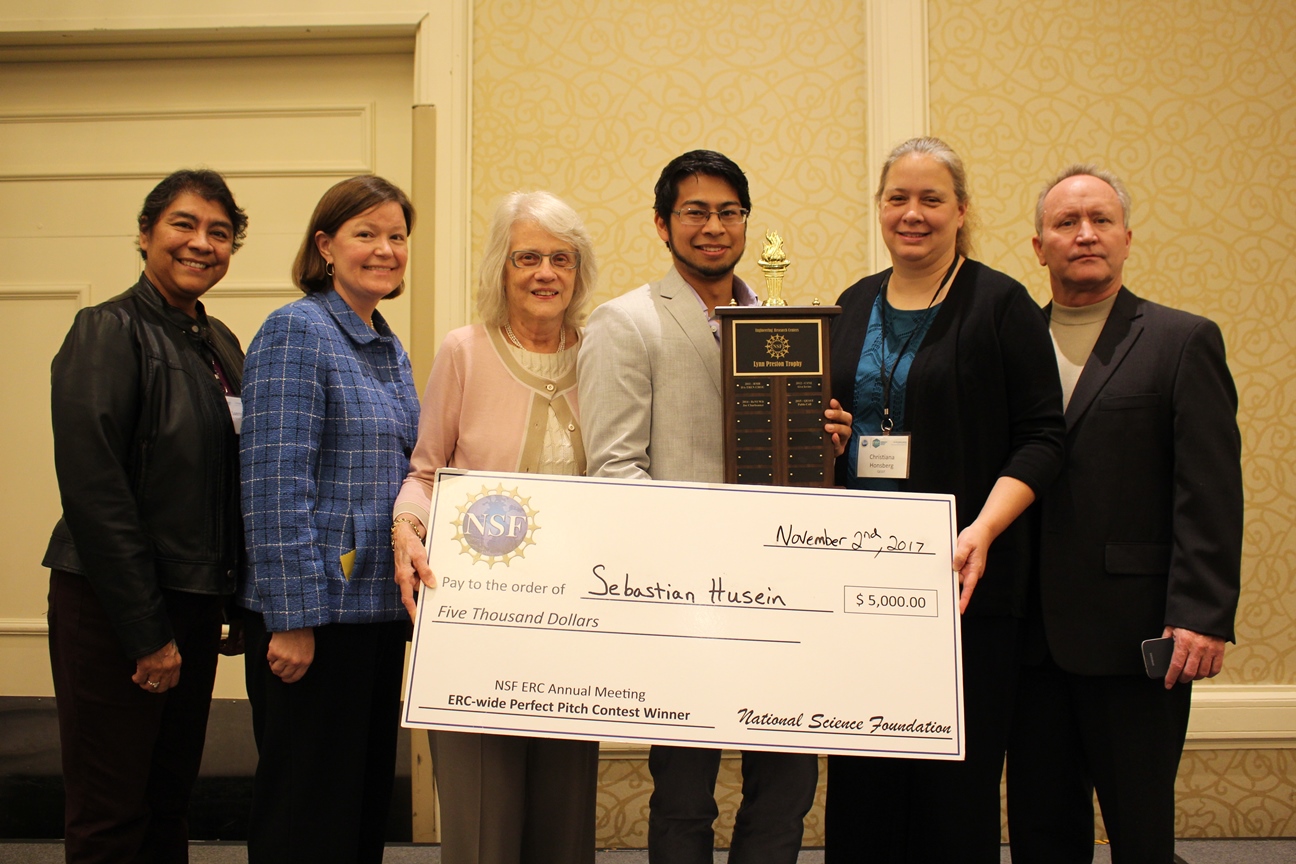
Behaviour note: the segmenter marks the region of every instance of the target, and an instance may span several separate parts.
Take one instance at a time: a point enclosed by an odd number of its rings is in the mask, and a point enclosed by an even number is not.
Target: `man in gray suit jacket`
[[[745,248],[746,219],[751,206],[746,176],[736,164],[718,152],[700,150],[682,154],[665,167],[655,189],[655,226],[673,257],[673,267],[661,278],[602,305],[590,317],[578,359],[579,401],[590,476],[723,483],[722,371],[715,307],[757,304],[756,295],[733,271]],[[730,864],[793,864],[800,848],[804,816],[813,803],[818,763],[814,755],[746,751],[743,755],[743,799],[736,818],[730,854]],[[711,864],[714,844],[712,825],[718,813],[713,793],[721,755],[719,750],[653,745],[648,759],[655,786],[650,801],[649,860],[658,864]],[[826,428],[840,449],[849,436],[851,419],[835,402],[825,412]]]
[[[1236,395],[1218,326],[1207,319],[1140,299],[1121,284],[1130,242],[1128,193],[1116,176],[1089,165],[1068,167],[1039,194],[1034,245],[1040,264],[1049,267],[1053,301],[1048,310],[1064,391],[1068,462],[1054,487],[1042,495],[1039,572],[1028,620],[1029,643],[1008,759],[1009,817],[1013,864],[1092,862],[1093,853],[1093,791],[1098,795],[1114,861],[1170,864],[1174,857],[1174,784],[1189,718],[1191,682],[1219,673],[1239,595],[1243,505]],[[1154,680],[1144,668],[1143,640],[1173,637],[1173,655]]]

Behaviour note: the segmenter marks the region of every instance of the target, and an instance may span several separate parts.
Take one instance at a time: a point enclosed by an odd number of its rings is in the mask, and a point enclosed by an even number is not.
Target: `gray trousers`
[[[593,864],[595,853],[594,829],[598,763],[598,742],[592,742],[453,732],[431,732],[430,741],[441,812],[442,864]]]

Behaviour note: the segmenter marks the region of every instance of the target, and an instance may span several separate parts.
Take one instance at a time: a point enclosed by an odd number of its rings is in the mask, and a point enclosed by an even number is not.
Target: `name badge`
[[[911,435],[882,435],[858,436],[857,467],[857,478],[877,478],[908,479]]]
[[[243,407],[241,397],[227,395],[226,398],[234,428],[235,434],[237,435],[241,434],[241,425],[243,417]]]

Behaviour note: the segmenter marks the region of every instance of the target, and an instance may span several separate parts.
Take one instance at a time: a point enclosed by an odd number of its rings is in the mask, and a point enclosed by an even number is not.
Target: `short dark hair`
[[[182,169],[174,172],[158,183],[146,197],[137,219],[139,232],[146,235],[165,211],[181,194],[192,193],[206,200],[220,204],[224,209],[233,229],[232,252],[237,252],[241,247],[245,238],[248,221],[246,214],[237,204],[222,175],[210,169]],[[140,248],[141,257],[147,261],[147,253]]]
[[[662,220],[668,222],[678,196],[678,188],[681,181],[689,177],[702,174],[722,179],[735,189],[738,195],[740,205],[750,212],[751,204],[747,178],[739,166],[723,154],[708,150],[694,150],[683,154],[672,160],[663,170],[655,188],[654,210]]]
[[[292,282],[306,294],[328,291],[332,286],[332,278],[327,272],[327,263],[316,245],[315,236],[319,231],[332,237],[348,220],[384,203],[397,202],[403,211],[407,233],[412,232],[415,216],[414,206],[401,189],[383,178],[373,175],[361,175],[338,182],[325,193],[317,204],[292,267]],[[404,289],[404,282],[384,299],[390,299],[399,295]]]

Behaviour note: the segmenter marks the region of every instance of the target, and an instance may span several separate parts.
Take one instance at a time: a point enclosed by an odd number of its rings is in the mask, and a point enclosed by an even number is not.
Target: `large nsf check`
[[[964,742],[957,580],[950,567],[956,522],[951,496],[864,493],[801,488],[620,481],[538,475],[442,471],[438,475],[429,524],[429,561],[440,585],[421,591],[408,677],[404,725],[431,729],[784,751],[962,759]]]

